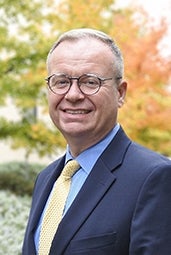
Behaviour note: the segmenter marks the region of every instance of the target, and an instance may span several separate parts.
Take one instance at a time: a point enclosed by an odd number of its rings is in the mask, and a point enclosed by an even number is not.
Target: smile
[[[90,112],[87,110],[65,110],[66,113],[73,114],[86,114]]]

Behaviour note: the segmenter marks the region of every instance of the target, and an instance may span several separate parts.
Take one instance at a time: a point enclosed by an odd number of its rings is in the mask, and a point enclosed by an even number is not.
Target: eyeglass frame
[[[77,84],[82,94],[83,93],[85,95],[93,95],[97,93],[98,93],[98,92],[103,84],[101,83],[108,80],[112,80],[114,78],[112,77],[106,78],[100,77],[95,74],[90,73],[86,73],[78,77],[73,77],[69,76],[64,73],[59,73],[57,74],[55,73],[51,75],[46,78],[45,77],[45,82],[46,81],[49,88],[54,94],[61,95],[67,94],[70,89],[72,85],[72,80],[77,80]],[[69,80],[69,84],[68,88],[65,92],[61,93],[58,93],[54,91],[50,85],[50,80],[54,75],[61,76],[63,76]],[[79,80],[85,76],[85,77],[87,76],[91,78],[92,77],[97,78],[99,82],[99,84],[97,89],[95,92],[88,94],[90,93],[86,93],[82,91],[81,86],[79,83]],[[117,80],[121,79],[123,77],[116,77]]]

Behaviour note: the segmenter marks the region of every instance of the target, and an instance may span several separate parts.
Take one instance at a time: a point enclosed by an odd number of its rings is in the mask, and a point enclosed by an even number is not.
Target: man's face
[[[113,79],[104,82],[97,94],[87,96],[82,93],[79,88],[76,80],[72,80],[72,84],[69,91],[63,95],[58,95],[49,90],[48,92],[49,110],[50,115],[54,123],[64,136],[69,144],[75,139],[85,142],[85,147],[88,147],[98,142],[113,128],[116,123],[118,107],[122,106],[122,99],[124,98],[126,90],[126,83],[124,82],[117,88],[115,83],[113,55],[110,49],[104,44],[95,39],[82,39],[80,40],[71,42],[65,41],[58,45],[50,57],[48,69],[50,75],[59,73],[63,73],[71,77],[78,77],[84,74],[96,74],[97,76],[106,78],[113,77]]]

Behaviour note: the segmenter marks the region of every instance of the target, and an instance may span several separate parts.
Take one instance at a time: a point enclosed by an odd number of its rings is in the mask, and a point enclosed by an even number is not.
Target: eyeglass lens
[[[97,93],[101,85],[101,82],[99,78],[93,75],[83,75],[80,77],[68,77],[64,75],[60,75],[54,74],[49,80],[49,86],[52,91],[53,92],[57,94],[63,94],[67,93],[70,88],[70,87],[72,84],[72,80],[77,80],[79,88],[80,88],[81,92],[88,95],[93,95],[91,94]]]

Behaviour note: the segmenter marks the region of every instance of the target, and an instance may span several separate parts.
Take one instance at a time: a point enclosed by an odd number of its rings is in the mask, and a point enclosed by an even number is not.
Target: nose
[[[78,85],[78,81],[74,79],[72,81],[72,85],[70,87],[69,91],[66,93],[65,98],[70,101],[75,101],[79,100],[84,99],[84,95],[81,91]]]

